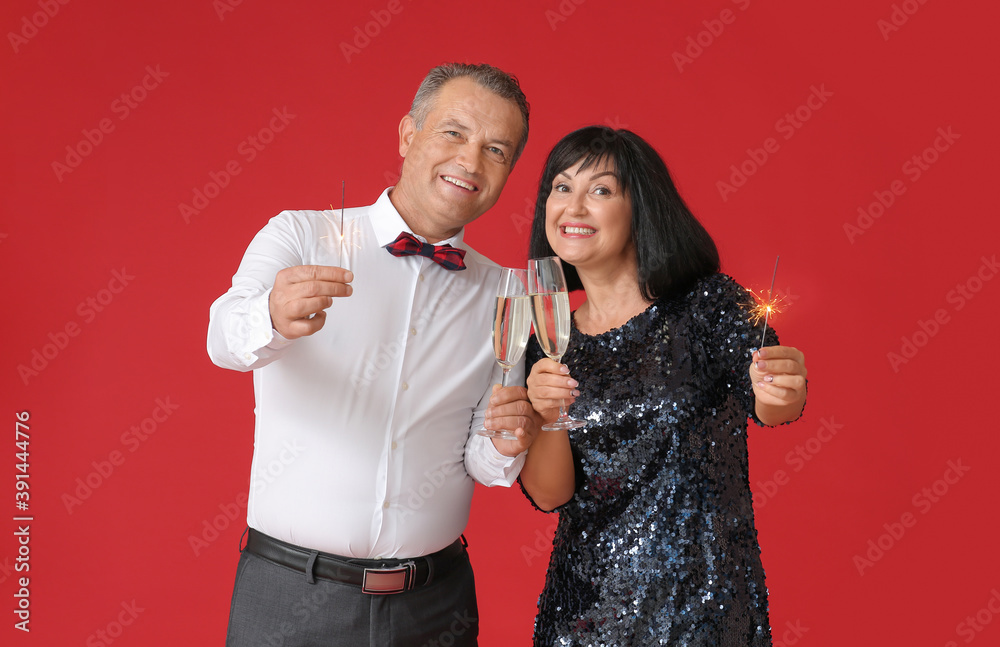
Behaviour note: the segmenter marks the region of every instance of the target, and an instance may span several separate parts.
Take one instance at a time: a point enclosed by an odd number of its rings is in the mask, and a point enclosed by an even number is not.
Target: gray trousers
[[[392,595],[373,595],[364,593],[357,587],[320,578],[310,584],[304,574],[244,551],[240,555],[233,594],[226,647],[395,647],[477,647],[478,615],[473,572],[467,555],[445,576],[424,587]]]

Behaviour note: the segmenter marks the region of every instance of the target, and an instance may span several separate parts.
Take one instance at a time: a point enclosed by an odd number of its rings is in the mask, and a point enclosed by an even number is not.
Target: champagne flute
[[[567,286],[560,259],[554,256],[529,260],[528,271],[528,290],[531,297],[533,321],[537,340],[546,356],[559,363],[567,348],[570,334],[571,318]],[[560,401],[560,417],[555,421],[542,426],[543,430],[572,429],[585,426],[586,422],[570,418],[566,412],[564,401]]]
[[[510,370],[521,361],[530,333],[530,307],[527,289],[527,272],[522,269],[502,268],[497,289],[497,298],[492,327],[493,348],[496,360],[503,372],[501,386],[506,387]],[[492,430],[481,428],[476,433],[487,437],[514,440],[518,437],[510,430]]]

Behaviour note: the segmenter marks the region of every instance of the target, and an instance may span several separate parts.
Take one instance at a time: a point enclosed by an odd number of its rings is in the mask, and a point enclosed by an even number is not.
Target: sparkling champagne
[[[531,295],[533,320],[537,339],[544,353],[551,359],[559,361],[567,349],[570,332],[570,311],[569,300],[567,292],[546,292]]]
[[[501,367],[508,370],[514,367],[522,358],[530,332],[530,321],[528,313],[530,306],[528,296],[498,296],[496,306],[493,325],[493,343],[496,360]]]

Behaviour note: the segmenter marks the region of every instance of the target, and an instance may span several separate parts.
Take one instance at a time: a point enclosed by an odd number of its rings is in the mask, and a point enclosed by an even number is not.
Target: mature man
[[[535,427],[516,403],[494,407],[491,428],[518,428],[518,441],[492,440],[469,432],[482,424],[492,385],[499,381],[489,338],[499,268],[463,243],[463,228],[494,205],[528,137],[528,104],[515,79],[489,65],[446,64],[429,71],[399,127],[399,150],[404,159],[400,180],[369,207],[347,209],[341,231],[339,212],[285,211],[274,218],[253,238],[229,290],[211,306],[208,351],[217,366],[254,373],[256,420],[246,549],[240,555],[226,645],[476,645],[478,619],[472,571],[461,535],[467,522],[474,483],[509,486],[517,476]]]

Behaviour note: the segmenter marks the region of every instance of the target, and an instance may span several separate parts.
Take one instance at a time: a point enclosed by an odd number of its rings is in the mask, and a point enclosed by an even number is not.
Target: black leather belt
[[[246,550],[253,554],[278,564],[306,574],[307,578],[317,577],[358,586],[363,592],[376,595],[400,593],[430,584],[435,578],[443,577],[454,567],[465,554],[465,542],[460,539],[440,551],[426,556],[402,560],[397,559],[377,560],[348,558],[305,549],[273,538],[250,528],[248,532]]]

